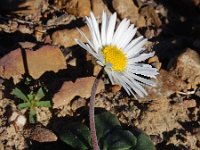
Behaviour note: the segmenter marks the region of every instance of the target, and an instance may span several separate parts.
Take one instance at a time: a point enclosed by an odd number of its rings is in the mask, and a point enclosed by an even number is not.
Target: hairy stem
[[[95,150],[99,150],[99,147],[96,133],[95,120],[94,114],[95,98],[97,87],[99,83],[101,77],[103,73],[103,67],[98,74],[96,78],[92,87],[90,101],[89,109],[89,113],[90,129],[92,139],[93,149]]]

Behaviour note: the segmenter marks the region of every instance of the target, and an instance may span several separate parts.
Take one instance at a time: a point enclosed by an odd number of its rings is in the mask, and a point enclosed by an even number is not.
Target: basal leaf
[[[102,113],[95,115],[95,121],[97,134],[98,140],[100,140],[110,132],[111,130],[112,129],[116,127],[121,127],[120,123],[115,115],[114,115],[109,112],[102,112]]]
[[[90,133],[88,127],[82,124],[78,123],[71,123],[73,124],[69,124],[65,127],[63,129],[59,135],[61,140],[67,144],[68,145],[76,149],[85,150],[92,149],[91,146],[91,142]]]
[[[28,108],[30,107],[30,103],[28,102],[24,102],[26,103],[20,103],[18,106],[19,109],[23,109]]]
[[[37,121],[35,121],[36,119],[36,111],[34,109],[30,109],[29,114],[29,122],[33,124]]]
[[[133,148],[136,144],[137,139],[136,138],[130,131],[121,129],[118,129],[114,130],[110,133],[108,135],[104,140],[103,145],[103,150],[132,150]]]
[[[12,94],[16,96],[17,98],[21,99],[25,102],[28,102],[28,98],[27,97],[20,89],[16,87],[16,88],[12,90]]]
[[[27,96],[29,101],[29,102],[33,101],[35,95],[34,94],[32,90]]]
[[[137,143],[135,149],[136,150],[156,150],[155,146],[154,145],[149,136],[144,133],[140,133],[137,138]]]
[[[35,103],[37,107],[51,107],[51,102],[49,101],[38,101]]]
[[[36,94],[34,99],[39,101],[41,99],[45,96],[45,94],[42,87],[40,87]]]

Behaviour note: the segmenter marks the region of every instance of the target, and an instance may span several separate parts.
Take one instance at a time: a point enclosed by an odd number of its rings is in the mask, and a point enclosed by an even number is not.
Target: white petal
[[[108,25],[107,30],[107,37],[106,41],[107,39],[106,44],[109,45],[110,45],[112,41],[114,31],[115,27],[116,21],[117,16],[115,12],[113,15],[111,15]]]
[[[133,91],[139,95],[141,97],[143,97],[143,93],[139,90],[135,84],[126,77],[121,75],[118,75],[118,76],[120,80],[120,82],[125,82],[125,86],[123,86],[123,87],[128,89],[131,94],[134,95]]]
[[[138,81],[143,83],[147,85],[154,86],[157,84],[152,80],[143,78],[137,75],[134,75],[134,78]]]
[[[138,81],[143,83],[147,85],[154,86],[156,85],[155,82],[150,79],[148,79],[144,78],[132,73],[128,72],[125,72],[129,75],[127,76],[130,76]]]
[[[118,47],[123,49],[125,46],[126,45],[128,44],[126,43],[129,43],[131,39],[132,39],[136,32],[136,29],[134,29],[134,25],[131,25],[121,36],[120,42],[119,40],[117,47],[118,45]]]
[[[115,84],[112,74],[112,72],[109,68],[105,67],[104,69],[106,72],[112,84]]]
[[[140,97],[144,97],[142,96],[147,95],[147,93],[143,87],[138,83],[140,82],[138,82],[133,78],[130,76],[125,72],[124,73],[125,77],[123,78],[127,78],[127,81],[129,81],[129,85],[131,85],[131,87]]]
[[[155,53],[153,52],[151,53],[144,53],[139,55],[139,56],[132,58],[131,59],[128,55],[128,58],[130,62],[130,64],[132,64],[136,62],[139,62],[144,61],[149,58],[154,56]]]
[[[124,52],[128,52],[128,51],[133,49],[133,47],[141,41],[142,41],[143,38],[144,40],[143,36],[139,36],[141,37],[138,37],[130,42],[124,49]]]
[[[106,46],[106,33],[107,21],[108,23],[107,19],[107,15],[103,10],[102,19],[101,32],[101,39],[103,47],[105,44]]]
[[[129,69],[132,73],[144,75],[146,76],[157,75],[158,73],[156,68],[143,68],[136,66],[132,66],[130,67],[129,68]]]
[[[92,42],[93,42],[96,49],[100,49],[102,46],[101,42],[98,38],[98,36],[95,30],[97,30],[95,26],[94,26],[91,18],[86,17],[86,23],[89,29],[91,37]]]
[[[93,44],[92,42],[91,44],[91,42],[81,30],[77,28],[77,29],[81,35],[85,38],[88,44],[97,52]]]
[[[130,24],[130,23],[129,19],[126,24],[123,26],[121,30],[123,31],[119,32],[120,33],[116,39],[116,41],[117,43],[116,42],[117,47],[121,48],[121,44],[125,38],[126,39],[127,39],[126,32],[127,31]]]
[[[97,59],[99,59],[98,55],[88,46],[90,45],[85,44],[81,41],[77,39],[75,39],[76,43],[79,44],[82,48],[86,50],[91,54]]]
[[[133,94],[131,89],[127,84],[121,77],[120,75],[116,74],[115,73],[115,77],[119,84],[124,88],[128,95],[132,95],[130,94],[134,95],[134,92]]]
[[[132,73],[137,74],[143,75],[147,77],[155,78],[155,74],[156,76],[158,74],[158,70],[155,68],[143,67],[135,65],[128,65],[127,70],[128,71]]]
[[[93,28],[89,22],[89,19],[88,21],[86,17],[87,22],[86,22],[89,29],[92,43],[93,43],[94,49],[98,51],[99,50],[101,46],[98,42],[97,38],[94,32]]]
[[[119,25],[113,37],[112,44],[113,44],[117,45],[122,38],[122,36],[127,29],[130,23],[130,21],[125,19],[119,24]]]
[[[122,20],[118,26],[115,32],[113,37],[113,41],[112,42],[116,41],[115,40],[115,39],[119,33],[122,27],[123,25],[124,27],[124,25],[127,21],[126,17],[125,19]]]
[[[144,95],[138,87],[137,83],[133,80],[131,82],[129,80],[126,81],[129,81],[127,84],[129,84],[130,88],[138,95],[141,97],[145,96]],[[133,92],[132,91],[132,93],[133,93]]]
[[[93,13],[91,12],[90,11],[91,21],[92,19],[92,24],[94,28],[95,33],[99,44],[102,45],[100,34],[99,28],[99,24],[98,24],[96,19]]]
[[[142,50],[144,49],[142,48],[147,41],[147,39],[143,39],[142,41],[138,43],[133,47],[132,48],[131,50],[128,50],[127,55],[129,58],[132,57],[133,57],[139,53],[140,53],[141,49]]]
[[[132,39],[134,37],[137,30],[136,28],[130,31],[128,31],[127,38],[122,44],[121,48],[124,50],[124,49],[127,45]]]

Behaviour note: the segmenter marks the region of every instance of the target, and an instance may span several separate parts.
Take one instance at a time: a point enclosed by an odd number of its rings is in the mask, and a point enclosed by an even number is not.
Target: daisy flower
[[[91,11],[90,17],[86,17],[86,22],[90,32],[91,39],[89,40],[86,36],[82,31],[78,29],[80,33],[86,40],[87,44],[85,44],[81,41],[79,39],[75,39],[77,43],[84,49],[86,50],[96,58],[98,63],[99,64],[104,67],[104,69],[108,76],[112,84],[118,84],[122,86],[129,95],[131,94],[136,97],[136,94],[142,97],[147,94],[147,93],[143,86],[146,85],[155,86],[155,82],[150,78],[155,78],[158,73],[158,70],[150,65],[144,63],[145,60],[153,56],[154,56],[154,52],[147,53],[143,52],[145,51],[144,44],[148,41],[142,36],[138,37],[134,39],[133,38],[135,35],[137,30],[132,23],[131,25],[129,20],[124,18],[116,28],[116,23],[117,17],[116,12],[109,17],[104,11],[102,17],[102,23],[100,27],[93,13]]]

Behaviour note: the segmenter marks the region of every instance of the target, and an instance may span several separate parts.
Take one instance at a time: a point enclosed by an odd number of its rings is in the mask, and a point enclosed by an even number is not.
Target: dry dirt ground
[[[65,145],[58,139],[56,134],[63,122],[81,114],[88,105],[88,100],[93,82],[100,68],[96,63],[93,57],[88,54],[75,43],[74,38],[81,38],[80,34],[77,32],[76,27],[81,28],[89,37],[89,32],[84,22],[84,16],[88,16],[90,11],[94,12],[95,16],[101,20],[101,14],[103,10],[109,13],[117,12],[118,18],[118,22],[124,18],[129,18],[133,24],[137,25],[138,30],[137,35],[143,35],[150,40],[147,45],[147,50],[156,52],[156,57],[152,58],[148,62],[159,69],[159,74],[157,78],[157,86],[154,88],[145,87],[150,95],[142,99],[135,99],[125,93],[125,91],[118,86],[112,86],[105,74],[102,79],[97,91],[96,102],[96,107],[105,109],[115,114],[123,125],[140,129],[147,133],[155,144],[158,150],[196,150],[200,149],[200,51],[200,1],[198,0],[124,0],[86,0],[82,1],[74,0],[1,0],[0,3],[0,150],[41,149],[66,149]],[[44,86],[48,89],[48,93],[47,97],[52,100],[53,108],[37,108],[37,125],[30,125],[27,120],[25,125],[17,122],[17,117],[12,118],[14,114],[22,117],[27,115],[25,111],[20,111],[17,107],[19,100],[14,97],[11,92],[14,87],[19,87],[26,91],[35,89],[40,86]],[[28,90],[24,85],[24,80],[28,76],[34,78]]]

